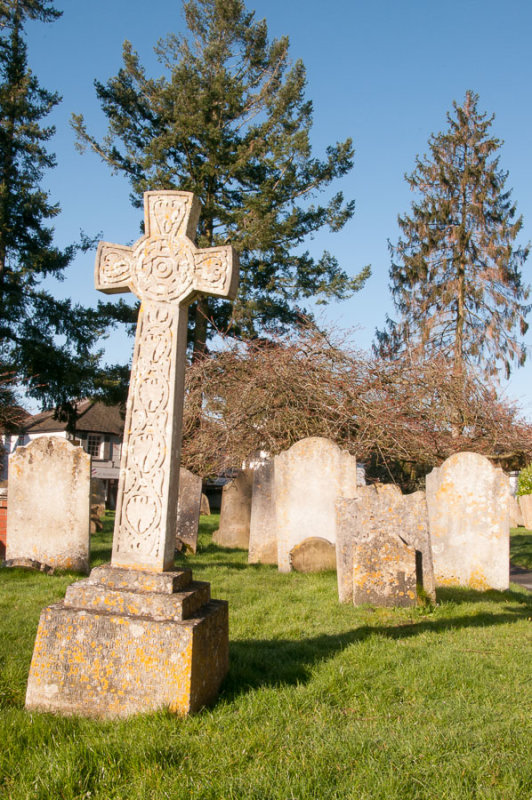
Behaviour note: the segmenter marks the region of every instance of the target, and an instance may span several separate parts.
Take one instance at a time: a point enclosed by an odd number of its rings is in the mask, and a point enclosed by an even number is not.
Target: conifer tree
[[[411,348],[430,356],[437,353],[447,357],[453,375],[459,380],[468,363],[478,363],[486,374],[494,375],[502,363],[508,375],[513,361],[522,366],[526,353],[520,338],[527,330],[526,315],[531,307],[526,304],[530,289],[522,281],[521,269],[528,255],[528,247],[515,244],[523,223],[505,185],[508,174],[500,169],[498,152],[502,143],[489,132],[494,118],[477,111],[478,95],[468,90],[462,106],[454,102],[454,114],[447,113],[448,129],[429,138],[430,155],[416,160],[416,169],[405,179],[418,197],[412,204],[411,213],[397,218],[402,234],[396,246],[389,245],[393,260],[390,275],[394,303],[401,317],[395,322],[388,319],[388,330],[376,333],[381,353]]]
[[[240,253],[241,273],[239,296],[234,306],[226,302],[203,299],[193,308],[195,353],[203,352],[208,337],[207,320],[237,335],[252,336],[269,327],[283,328],[298,323],[304,310],[298,305],[308,297],[320,302],[345,298],[360,289],[369,273],[369,268],[350,278],[328,251],[317,260],[301,250],[309,236],[324,227],[339,231],[354,213],[354,204],[339,192],[322,204],[314,203],[315,196],[352,168],[353,151],[351,139],[329,146],[323,160],[313,157],[311,149],[312,103],[305,99],[306,70],[300,60],[290,66],[287,37],[269,43],[266,21],[257,21],[241,0],[188,0],[183,4],[188,36],[171,35],[155,48],[166,75],[157,79],[148,77],[129,41],[123,44],[123,68],[105,84],[95,81],[97,95],[109,122],[109,134],[101,143],[88,133],[82,115],[72,117],[81,149],[88,144],[115,171],[124,173],[131,183],[133,204],[140,207],[144,190],[177,188],[194,192],[203,204],[197,245],[205,247],[230,241]]]
[[[62,406],[71,410],[70,401],[93,390],[98,376],[98,355],[93,353],[92,348],[107,319],[105,314],[73,305],[70,300],[59,301],[41,286],[43,279],[52,276],[60,279],[78,249],[89,246],[88,239],[62,250],[53,244],[53,228],[48,224],[59,212],[59,206],[51,202],[41,183],[44,172],[55,165],[55,157],[47,151],[46,144],[54,133],[54,128],[40,123],[60,100],[59,96],[42,88],[28,66],[24,26],[29,19],[48,23],[60,16],[50,0],[4,0],[0,5],[0,364],[2,377],[23,383],[27,393],[48,406]]]

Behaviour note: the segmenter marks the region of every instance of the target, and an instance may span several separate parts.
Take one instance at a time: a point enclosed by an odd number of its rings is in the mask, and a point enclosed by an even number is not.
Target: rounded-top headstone
[[[436,585],[461,585],[480,590],[493,589],[503,590],[509,588],[509,506],[510,494],[508,478],[499,467],[495,468],[485,456],[471,452],[461,452],[453,455],[426,477],[426,492]]]
[[[323,437],[309,437],[295,443],[291,448],[275,457],[274,468],[278,561],[279,570],[285,572],[291,570],[290,553],[294,547],[307,538],[316,537],[326,540],[332,544],[336,545],[336,502],[338,497],[355,497],[357,490],[357,471],[356,458],[346,451],[341,450],[334,442]],[[322,568],[329,569],[328,562]]]

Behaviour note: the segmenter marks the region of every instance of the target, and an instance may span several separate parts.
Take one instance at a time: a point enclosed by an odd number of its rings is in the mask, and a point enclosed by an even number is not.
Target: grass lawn
[[[230,600],[230,671],[215,706],[185,719],[162,712],[113,723],[24,712],[24,693],[39,614],[44,606],[61,598],[74,574],[47,576],[16,569],[0,571],[0,798],[10,800],[161,800],[165,798],[189,800],[418,800],[532,800],[532,595],[513,584],[508,593],[448,589],[439,591],[437,606],[431,609],[387,609],[339,605],[334,573],[281,575],[274,567],[248,565],[245,551],[219,549],[210,540],[218,518],[202,518],[199,554],[179,561],[192,566],[196,579],[211,581],[213,597]],[[93,537],[93,565],[110,560],[111,520],[109,516],[104,532]],[[531,558],[531,532],[517,532],[512,545],[512,557],[522,563]]]

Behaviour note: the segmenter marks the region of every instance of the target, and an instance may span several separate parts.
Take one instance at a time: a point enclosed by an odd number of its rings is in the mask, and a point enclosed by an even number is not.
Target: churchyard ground
[[[19,570],[0,571],[0,797],[10,800],[196,800],[301,800],[337,798],[363,800],[529,800],[532,796],[532,595],[513,584],[510,591],[481,593],[457,589],[439,590],[436,607],[408,609],[376,609],[338,604],[335,574],[280,574],[274,566],[248,565],[246,551],[221,549],[212,543],[211,534],[218,526],[218,516],[202,517],[197,554],[186,559],[196,579],[211,581],[213,596],[230,601],[230,671],[215,706],[185,719],[162,712],[112,723],[25,712],[24,695],[40,609],[61,599],[74,573],[47,575]],[[110,560],[113,516],[108,514],[103,532],[92,537],[92,566]],[[532,531],[513,530],[512,558],[519,566],[532,567]]]

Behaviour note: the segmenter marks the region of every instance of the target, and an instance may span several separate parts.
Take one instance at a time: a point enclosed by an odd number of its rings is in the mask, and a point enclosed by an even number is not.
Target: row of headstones
[[[10,471],[6,541],[6,560],[7,564],[34,565],[85,572],[89,570],[90,534],[100,527],[99,522],[105,510],[105,498],[102,481],[90,479],[91,457],[81,449],[62,438],[50,436],[37,439],[25,447],[19,447],[10,457]],[[180,472],[176,538],[176,548],[196,552],[200,513],[210,514],[207,497],[202,492],[202,479],[183,467]]]
[[[484,457],[474,453],[456,453],[426,477],[426,490],[403,496],[398,487],[390,485],[357,486],[356,459],[327,439],[314,437],[303,440],[258,468],[241,472],[223,491],[220,527],[213,540],[222,546],[248,548],[250,563],[277,564],[280,571],[337,569],[339,601],[380,605],[408,605],[417,603],[420,593],[434,599],[436,585],[461,585],[481,590],[492,588],[503,590],[509,587],[509,481],[500,468],[496,468]]]

